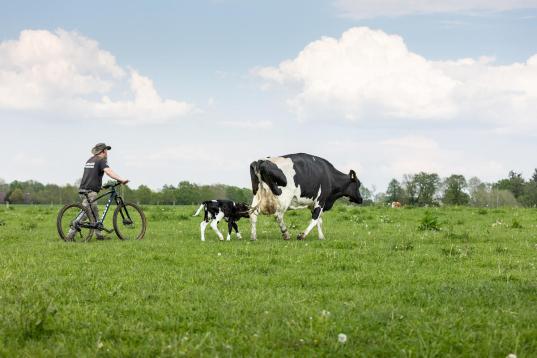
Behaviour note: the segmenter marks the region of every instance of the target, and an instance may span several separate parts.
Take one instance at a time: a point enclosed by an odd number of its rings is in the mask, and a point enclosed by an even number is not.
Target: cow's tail
[[[261,175],[259,169],[259,162],[261,161],[255,161],[250,164],[250,173],[251,179],[252,189],[254,196],[256,195],[259,188],[259,185],[261,181]]]
[[[202,203],[197,210],[193,216],[198,216],[201,211],[205,206],[205,203]]]

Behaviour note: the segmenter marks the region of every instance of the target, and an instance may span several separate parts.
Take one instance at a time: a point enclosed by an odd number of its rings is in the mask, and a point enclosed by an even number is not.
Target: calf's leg
[[[213,230],[218,236],[220,240],[224,240],[224,238],[222,234],[219,230],[217,225],[218,225],[219,222],[224,216],[225,215],[221,212],[219,212],[216,216],[214,220],[212,220],[210,225]]]
[[[235,231],[238,239],[242,239],[242,237],[239,231],[237,223],[234,220],[232,224]]]
[[[209,223],[207,221],[203,220],[200,224],[201,237],[201,241],[205,241],[205,230],[207,226]]]
[[[231,235],[233,228],[233,222],[231,218],[228,222],[228,233],[226,239],[228,241],[232,240],[231,239]]]

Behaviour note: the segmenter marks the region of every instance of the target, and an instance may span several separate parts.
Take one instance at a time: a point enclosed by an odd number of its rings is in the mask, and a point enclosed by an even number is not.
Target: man
[[[128,183],[130,180],[123,179],[108,166],[107,161],[108,152],[112,148],[104,143],[98,143],[92,148],[91,153],[94,155],[85,163],[83,175],[80,185],[80,191],[87,191],[87,196],[92,203],[88,203],[86,196],[81,194],[83,200],[82,204],[85,208],[91,206],[91,209],[95,215],[95,221],[99,220],[98,208],[96,202],[93,202],[101,189],[102,185],[102,179],[105,172],[108,176],[124,184]],[[67,240],[72,240],[76,233],[76,230],[71,229],[67,236]],[[103,233],[98,229],[96,232],[96,237],[99,241],[104,239]],[[80,220],[84,219],[83,216]]]

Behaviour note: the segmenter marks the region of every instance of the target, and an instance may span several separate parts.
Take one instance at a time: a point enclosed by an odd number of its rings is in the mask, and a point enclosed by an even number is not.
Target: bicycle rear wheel
[[[80,204],[67,204],[59,211],[57,219],[57,228],[60,238],[65,241],[74,241],[85,242],[90,241],[94,230],[91,226],[95,226],[95,221],[88,208],[86,208]]]
[[[113,221],[114,229],[118,237],[122,240],[138,240],[143,239],[146,231],[147,224],[145,215],[140,207],[136,204],[127,202],[118,205],[114,212]]]

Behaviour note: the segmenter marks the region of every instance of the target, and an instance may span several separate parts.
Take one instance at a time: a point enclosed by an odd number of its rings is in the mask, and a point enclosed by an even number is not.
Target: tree
[[[467,187],[467,183],[465,177],[462,175],[452,175],[444,180],[444,185],[445,189],[443,195],[443,203],[447,205],[467,205],[469,201],[469,195],[464,191]]]
[[[523,195],[524,191],[525,180],[522,176],[522,173],[517,173],[511,170],[508,175],[508,179],[502,179],[495,184],[493,188],[500,190],[508,190],[512,192],[515,198],[519,199],[518,198]]]
[[[415,175],[407,174],[406,173],[403,177],[404,194],[404,203],[413,205],[417,204],[417,184],[414,179],[415,179]]]
[[[519,206],[518,202],[511,191],[507,190],[499,190],[495,188],[491,184],[481,183],[472,191],[471,200],[471,205],[479,207],[484,207]]]
[[[440,179],[437,173],[432,173],[420,172],[414,176],[414,180],[417,191],[417,204],[421,206],[431,205],[435,204],[434,197],[438,189],[440,183]]]
[[[537,182],[537,167],[535,170],[534,168],[534,173],[533,173],[531,178],[530,181]]]
[[[386,202],[390,203],[396,201],[400,202],[404,201],[404,190],[400,183],[394,178],[389,183],[386,192],[385,198],[384,198]]]
[[[524,187],[524,192],[522,196],[520,198],[520,202],[525,206],[529,207],[533,207],[537,206],[537,182],[533,181],[529,181]]]
[[[10,193],[8,199],[10,203],[23,203],[24,201],[24,194],[22,190],[23,189],[17,188]]]
[[[373,203],[373,196],[372,191],[363,185],[361,186],[360,186],[359,190],[363,200],[363,205],[369,205]]]
[[[151,204],[152,202],[152,194],[153,194],[150,188],[144,185],[140,185],[136,191],[135,196],[137,200],[140,204]]]

